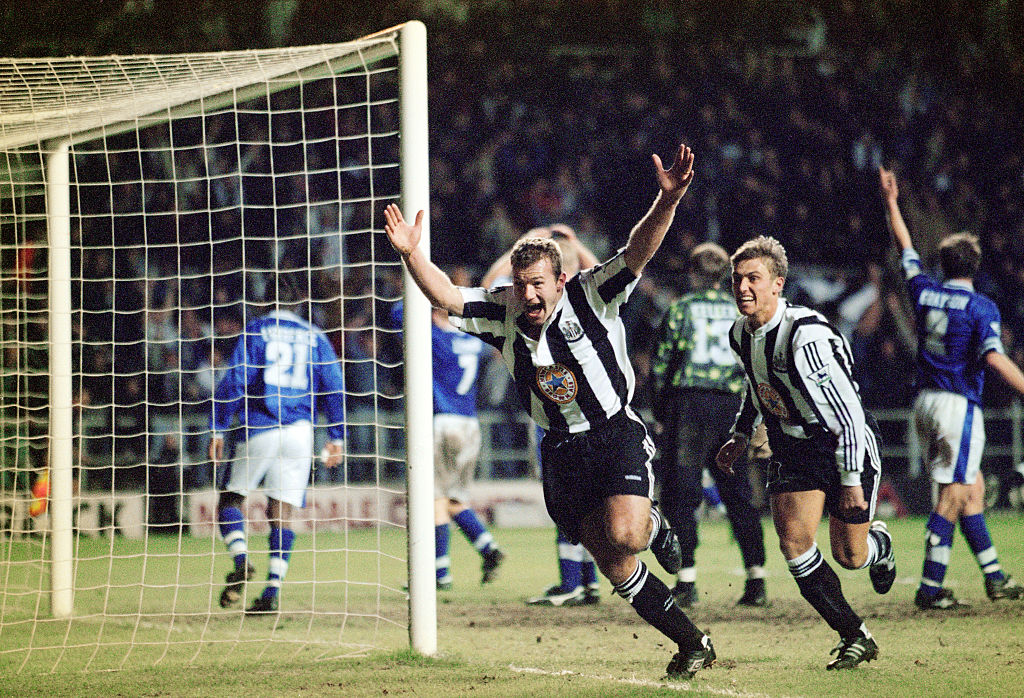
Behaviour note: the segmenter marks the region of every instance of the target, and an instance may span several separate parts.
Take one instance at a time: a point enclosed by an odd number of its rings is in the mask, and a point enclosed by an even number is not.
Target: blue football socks
[[[1004,574],[998,559],[997,552],[992,542],[983,513],[960,517],[960,530],[973,552],[986,579],[1004,580]]]
[[[247,544],[245,531],[244,518],[242,511],[236,507],[228,507],[219,510],[218,521],[221,536],[228,550],[233,556],[235,568],[244,571],[247,561]]]
[[[435,526],[435,555],[436,581],[439,583],[450,583],[452,579],[450,571],[450,556],[449,552],[450,540],[450,529],[449,524],[446,523]]]
[[[928,596],[934,597],[941,589],[950,559],[953,540],[954,523],[934,512],[930,516],[926,526],[926,534],[925,555],[921,583],[918,591]]]

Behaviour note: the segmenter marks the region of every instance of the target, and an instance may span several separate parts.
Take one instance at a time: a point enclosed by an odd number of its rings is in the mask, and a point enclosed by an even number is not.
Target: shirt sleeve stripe
[[[853,419],[836,386],[832,385],[821,390],[832,409],[846,438],[842,440],[844,444],[845,457],[841,469],[848,471],[858,471],[862,469],[855,456],[858,450],[857,433],[853,423]]]
[[[636,277],[628,267],[624,268],[599,285],[598,292],[601,298],[606,304],[610,304],[617,296],[624,292],[628,285],[634,281]]]
[[[477,318],[500,322],[504,322],[506,310],[505,305],[486,301],[471,301],[464,303],[462,317],[465,319]]]
[[[835,376],[826,385],[819,388],[843,433],[840,437],[843,444],[844,456],[842,468],[847,471],[861,471],[863,466],[856,457],[859,447],[855,419],[850,409],[849,400],[860,400],[851,381],[849,385],[850,391],[842,391],[835,380],[839,376]],[[810,342],[802,348],[805,359],[810,367],[816,370],[825,365],[820,356],[817,342]],[[803,378],[803,391],[820,419],[824,417],[817,408],[817,403],[810,399],[810,390],[806,382]],[[841,364],[841,356],[835,355],[836,362]],[[823,422],[823,426],[827,426],[828,422]],[[847,376],[844,369],[843,375]],[[844,392],[850,393],[844,396]]]
[[[844,470],[860,470],[856,463],[857,443],[857,433],[853,416],[849,408],[848,400],[859,400],[854,384],[850,381],[850,395],[844,399],[838,385],[833,381],[825,387],[818,388],[834,417],[834,421],[843,432],[839,437],[843,445],[844,457],[840,467]],[[830,423],[821,410],[821,406],[813,397],[805,377],[801,375],[795,364],[791,366],[791,378],[816,416],[821,426],[830,430]],[[801,346],[801,353],[808,366],[815,370],[825,366],[815,340]],[[790,351],[792,352],[792,337],[801,326],[814,325],[826,330],[835,331],[829,324],[812,315],[800,319],[795,322],[790,337]],[[841,363],[839,355],[833,357]]]

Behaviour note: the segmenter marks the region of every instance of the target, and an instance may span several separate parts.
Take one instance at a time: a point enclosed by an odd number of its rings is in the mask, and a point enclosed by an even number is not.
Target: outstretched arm
[[[692,165],[694,157],[691,149],[681,143],[674,163],[668,170],[664,169],[660,157],[656,154],[652,155],[660,190],[651,208],[633,229],[624,251],[625,263],[635,275],[639,275],[660,246],[673,219],[676,207],[692,181],[694,173]]]
[[[1019,394],[1024,395],[1024,372],[1006,355],[998,351],[990,351],[985,354],[985,359],[987,366],[1000,376],[1009,386],[1016,390]]]
[[[912,243],[909,230],[903,218],[898,205],[898,187],[895,175],[892,171],[879,166],[880,186],[890,229],[901,250],[912,249]]]
[[[407,224],[397,204],[390,204],[385,210],[385,230],[393,247],[399,252],[413,279],[433,306],[444,309],[455,315],[461,316],[463,311],[463,300],[461,294],[445,273],[430,261],[418,247],[422,232],[423,211],[418,211],[413,225]]]

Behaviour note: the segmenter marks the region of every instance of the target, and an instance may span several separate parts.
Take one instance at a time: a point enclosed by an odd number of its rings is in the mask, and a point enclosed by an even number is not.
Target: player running
[[[914,305],[918,338],[917,379],[919,392],[913,407],[915,425],[939,496],[926,525],[925,557],[921,581],[914,602],[921,609],[949,609],[964,605],[943,585],[957,521],[983,572],[986,594],[992,600],[1022,598],[1024,589],[1002,570],[984,518],[984,479],[979,472],[986,438],[981,403],[985,368],[990,368],[1020,394],[1024,394],[1024,374],[1004,353],[1000,331],[1000,313],[994,302],[974,290],[973,279],[982,258],[977,236],[967,233],[950,234],[941,241],[938,249],[945,280],[942,284],[923,272],[919,254],[913,249],[910,233],[898,206],[898,186],[894,172],[879,167],[880,185],[890,229],[900,249],[908,290]]]
[[[874,421],[862,407],[857,384],[852,380],[853,358],[845,338],[818,312],[789,303],[781,296],[789,268],[785,249],[775,238],[760,236],[741,245],[731,258],[733,294],[740,314],[730,333],[731,346],[745,370],[746,382],[742,405],[732,430],[733,435],[718,452],[717,465],[728,473],[739,454],[745,451],[757,422],[764,421],[772,454],[766,486],[782,553],[802,595],[840,636],[827,669],[849,669],[878,655],[877,643],[844,597],[839,577],[822,556],[815,539],[823,513],[828,512],[832,557],[845,569],[870,568],[870,578],[876,593],[888,593],[896,576],[892,540],[883,521],[873,520],[880,472],[877,431]]]
[[[548,511],[559,530],[573,542],[582,541],[619,595],[628,600],[637,613],[680,647],[666,670],[670,676],[691,676],[716,660],[710,639],[693,624],[674,600],[669,589],[636,555],[650,547],[661,564],[673,575],[679,570],[680,552],[674,534],[651,502],[654,486],[651,464],[654,448],[643,421],[629,407],[634,385],[634,373],[626,349],[625,327],[619,314],[646,265],[661,245],[679,202],[693,179],[693,153],[681,144],[674,165],[666,171],[658,155],[653,156],[660,191],[650,209],[632,231],[625,247],[605,263],[566,279],[557,243],[543,237],[520,240],[511,252],[512,284],[491,289],[458,287],[418,248],[424,211],[417,212],[414,224],[408,224],[395,204],[385,209],[386,231],[416,283],[434,306],[446,309],[463,330],[480,337],[500,350],[524,407],[546,432],[542,445],[542,478]]]

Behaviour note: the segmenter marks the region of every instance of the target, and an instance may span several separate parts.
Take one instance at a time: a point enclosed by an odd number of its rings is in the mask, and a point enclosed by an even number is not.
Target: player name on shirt
[[[929,289],[922,291],[919,301],[922,305],[935,308],[945,308],[957,310],[962,310],[966,308],[970,300],[970,296],[961,293],[957,294],[952,294]]]
[[[315,346],[317,340],[313,332],[307,329],[299,328],[276,324],[266,324],[261,329],[261,336],[268,342],[273,340],[285,342],[292,344],[300,343]]]
[[[731,302],[726,303],[719,301],[717,302],[695,302],[690,305],[691,316],[695,318],[712,319],[727,319],[731,321],[735,319],[737,315],[735,305]]]

